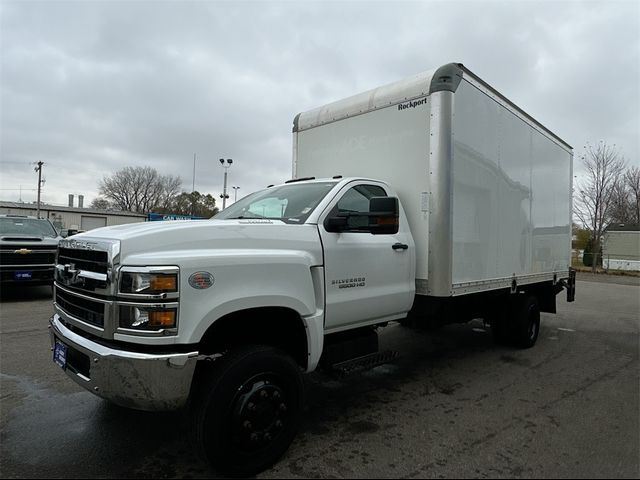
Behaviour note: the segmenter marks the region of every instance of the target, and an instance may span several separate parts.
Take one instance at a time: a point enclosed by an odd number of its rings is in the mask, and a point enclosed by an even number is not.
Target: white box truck
[[[377,329],[397,320],[404,324],[428,320],[443,324],[485,318],[499,341],[528,349],[538,338],[541,311],[555,313],[556,295],[565,288],[569,302],[574,298],[575,278],[570,268],[572,148],[460,64],[449,65],[300,114],[294,120],[293,180],[248,195],[209,220],[134,224],[96,229],[61,242],[57,257],[54,310],[50,325],[54,361],[78,384],[113,403],[143,410],[169,410],[191,405],[195,436],[203,454],[222,472],[247,475],[268,467],[284,453],[293,440],[303,404],[302,374],[320,367],[343,374],[392,361],[397,352],[378,352]]]

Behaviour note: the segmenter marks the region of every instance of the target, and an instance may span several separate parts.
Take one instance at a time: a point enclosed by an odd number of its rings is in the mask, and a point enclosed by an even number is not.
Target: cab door
[[[398,233],[390,234],[374,234],[363,229],[363,225],[356,225],[357,229],[334,232],[327,231],[327,219],[342,213],[369,213],[369,201],[371,197],[388,196],[386,185],[373,182],[353,182],[346,185],[320,217],[319,226],[324,252],[326,304],[325,321],[325,331],[330,332],[401,318],[412,307],[415,291],[415,246],[401,205]],[[367,217],[361,217],[363,222],[367,222]]]

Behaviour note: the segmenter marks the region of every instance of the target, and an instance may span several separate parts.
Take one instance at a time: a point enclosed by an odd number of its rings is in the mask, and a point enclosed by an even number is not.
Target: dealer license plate
[[[28,280],[32,279],[33,275],[33,271],[18,271],[14,272],[14,279],[17,280]]]
[[[61,342],[56,338],[55,343],[53,357],[53,361],[57,364],[64,369],[66,368],[67,350],[67,346]]]

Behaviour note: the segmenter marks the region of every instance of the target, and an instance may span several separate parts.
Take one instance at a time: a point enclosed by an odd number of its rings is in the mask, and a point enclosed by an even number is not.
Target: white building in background
[[[603,267],[607,269],[616,270],[627,270],[640,271],[640,225],[626,224],[610,226],[605,233],[603,245]]]
[[[49,205],[41,203],[40,210],[40,217],[49,219],[58,230],[71,229],[75,229],[85,231],[100,227],[132,223],[143,222],[147,220],[147,215],[129,212],[76,207],[71,206],[67,207]],[[36,216],[37,212],[37,205],[34,203],[24,203],[4,201],[0,201],[0,214],[10,214],[17,215]]]

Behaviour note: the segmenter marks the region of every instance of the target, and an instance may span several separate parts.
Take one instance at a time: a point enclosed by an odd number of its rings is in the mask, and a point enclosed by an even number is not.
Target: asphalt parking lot
[[[559,295],[557,315],[544,314],[540,339],[532,350],[516,350],[495,345],[481,322],[446,327],[437,331],[408,329],[395,325],[381,331],[381,346],[398,350],[403,355],[398,362],[338,381],[321,373],[307,376],[308,400],[301,432],[283,459],[260,478],[351,477],[356,478],[489,477],[638,478],[640,474],[640,278],[580,275],[577,287],[577,302],[568,305]],[[67,478],[202,478],[216,475],[195,456],[187,440],[186,412],[157,414],[131,411],[112,406],[73,384],[52,361],[46,323],[51,312],[50,288],[39,287],[32,289],[2,290],[0,308],[0,475],[4,478],[46,477]]]

